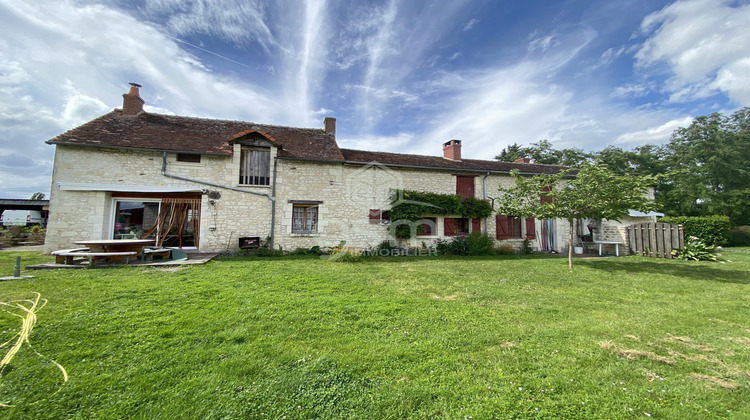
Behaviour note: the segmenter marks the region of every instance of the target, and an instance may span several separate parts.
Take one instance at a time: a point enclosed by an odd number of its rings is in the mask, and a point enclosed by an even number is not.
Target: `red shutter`
[[[471,232],[481,232],[480,220],[479,218],[475,218],[473,219],[472,220],[472,225]]]
[[[370,209],[369,212],[369,223],[372,224],[378,224],[380,223],[381,215],[381,210],[377,209]]]
[[[508,237],[508,215],[496,215],[496,238],[500,240],[507,239]]]
[[[456,194],[464,198],[470,198],[474,197],[475,193],[474,189],[475,183],[474,177],[464,176],[456,176]]]
[[[535,219],[533,218],[527,218],[525,219],[526,227],[526,238],[531,239],[536,239],[535,224]]]
[[[455,219],[451,218],[445,218],[444,221],[444,236],[455,236]]]
[[[546,194],[542,194],[540,197],[540,201],[543,203],[550,203],[552,202],[552,198],[547,196]],[[543,189],[543,191],[551,191],[553,188],[550,186],[545,186]]]

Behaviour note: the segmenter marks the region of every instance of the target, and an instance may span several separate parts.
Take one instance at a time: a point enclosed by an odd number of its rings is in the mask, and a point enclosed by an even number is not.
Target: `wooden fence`
[[[661,258],[673,258],[671,252],[675,249],[682,249],[684,245],[683,229],[682,225],[663,223],[641,223],[632,225],[627,227],[628,240],[631,254]]]

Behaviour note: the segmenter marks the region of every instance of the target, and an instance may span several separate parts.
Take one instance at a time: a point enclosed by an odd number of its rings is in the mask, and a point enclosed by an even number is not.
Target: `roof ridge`
[[[287,125],[279,125],[275,124],[259,123],[251,121],[232,119],[226,119],[206,117],[187,116],[183,115],[165,114],[145,111],[141,114],[170,118],[176,118],[192,120],[198,120],[222,122],[244,124],[262,126],[278,128],[291,129],[312,130],[324,132],[324,128],[303,127],[299,127]],[[121,111],[121,108],[115,108],[112,112]]]
[[[547,167],[554,168],[561,168],[568,169],[568,166],[560,165],[556,165],[537,163],[530,163],[506,162],[498,160],[476,159],[463,159],[462,157],[461,162],[475,162],[502,163],[522,165],[534,165]],[[403,156],[412,156],[433,158],[440,159],[444,158],[441,156],[420,154],[374,151],[364,150],[358,149],[340,148],[341,152],[348,151],[354,152],[375,153],[381,153],[390,155]]]

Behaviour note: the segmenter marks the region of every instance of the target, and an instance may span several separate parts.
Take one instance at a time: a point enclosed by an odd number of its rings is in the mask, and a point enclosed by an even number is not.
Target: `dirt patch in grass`
[[[702,363],[707,363],[713,366],[722,376],[734,378],[736,381],[719,377],[695,373],[688,373],[689,377],[695,380],[706,382],[709,389],[714,389],[714,385],[726,389],[733,389],[746,386],[742,376],[750,377],[750,372],[732,363],[728,363],[725,359],[704,353],[722,353],[725,349],[720,346],[716,348],[705,345],[687,336],[669,336],[658,339],[657,342],[643,343],[648,346],[661,351],[668,355],[661,355],[645,349],[629,348],[608,340],[598,342],[599,347],[629,360],[642,358],[656,361],[670,365],[686,365],[689,369]],[[647,381],[664,380],[661,376],[645,368],[643,370]],[[742,337],[725,337],[724,340],[739,343],[745,345],[750,345],[750,339]],[[624,336],[635,341],[640,341],[637,336],[628,335]]]
[[[457,294],[449,295],[442,296],[432,293],[430,295],[431,298],[439,300],[452,301],[456,300],[458,296]]]
[[[515,347],[517,346],[517,343],[512,341],[508,341],[498,345],[489,346],[487,349],[489,351],[495,351],[499,349],[505,349]]]
[[[724,340],[741,344],[745,345],[746,347],[750,349],[750,338],[744,337],[725,337]]]
[[[722,379],[717,377],[695,373],[691,373],[690,377],[696,380],[705,381],[717,385],[722,388],[729,389],[736,389],[738,385],[733,382]]]
[[[687,346],[700,352],[714,352],[716,351],[713,347],[705,346],[688,337],[674,336],[670,335],[662,340],[664,341],[681,343]]]
[[[668,364],[674,363],[674,359],[656,354],[652,352],[638,349],[630,349],[619,346],[609,340],[601,341],[598,344],[602,349],[610,351],[618,355],[618,356],[633,360],[640,357]]]
[[[628,334],[629,335],[625,335],[625,337],[635,341],[641,341],[640,338],[634,335]]]
[[[718,323],[727,325],[740,328],[747,332],[750,332],[750,328],[747,328],[746,326],[736,323],[719,319],[715,318],[713,318],[708,320],[716,322]]]

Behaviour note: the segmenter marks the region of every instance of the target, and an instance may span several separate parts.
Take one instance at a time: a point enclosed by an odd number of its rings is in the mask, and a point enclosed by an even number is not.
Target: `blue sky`
[[[337,138],[341,147],[398,152],[440,155],[442,141],[463,139],[463,157],[490,159],[511,143],[527,144],[546,138],[557,147],[577,147],[594,151],[612,144],[627,149],[643,144],[667,142],[674,129],[688,125],[693,117],[718,111],[728,113],[750,102],[750,0],[493,1],[285,1],[179,0],[105,1],[0,0],[0,198],[26,198],[36,191],[48,193],[54,148],[43,141],[120,106],[129,81],[141,83],[147,111],[273,124],[323,128],[323,117],[337,117]]]

